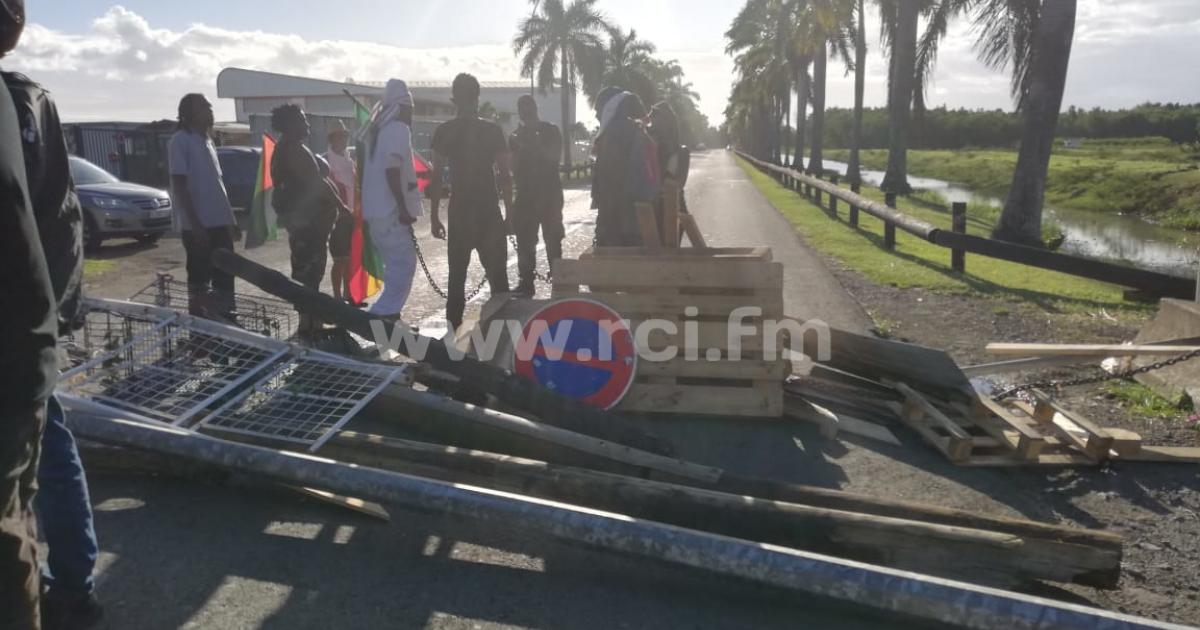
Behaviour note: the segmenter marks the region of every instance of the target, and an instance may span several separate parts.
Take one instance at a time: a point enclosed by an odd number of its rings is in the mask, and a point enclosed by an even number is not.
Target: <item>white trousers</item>
[[[379,298],[369,310],[370,314],[382,316],[394,316],[401,313],[411,292],[417,260],[413,242],[413,226],[401,224],[396,214],[383,218],[365,218],[371,240],[382,258],[384,266],[383,279],[384,286]]]

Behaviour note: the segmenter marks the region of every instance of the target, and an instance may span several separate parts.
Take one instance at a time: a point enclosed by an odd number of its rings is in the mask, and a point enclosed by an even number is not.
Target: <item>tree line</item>
[[[542,93],[561,87],[562,113],[561,127],[575,137],[583,135],[577,123],[571,126],[568,112],[571,95],[581,90],[591,105],[603,87],[614,86],[637,94],[648,107],[662,101],[669,103],[680,121],[683,143],[694,145],[719,141],[720,135],[698,108],[699,97],[676,60],[657,58],[655,44],[639,37],[636,30],[623,28],[597,8],[597,0],[531,0],[531,14],[521,21],[512,43],[514,52],[520,60],[522,76],[535,79]],[[570,166],[571,158],[569,147],[564,146],[564,163]]]
[[[866,141],[865,70],[870,48],[865,15],[876,10],[881,18],[880,49],[888,61],[886,124],[888,164],[882,187],[888,191],[907,195],[912,189],[908,181],[907,152],[916,142],[930,115],[925,106],[925,88],[935,69],[939,46],[954,19],[965,17],[972,21],[976,54],[987,67],[1009,71],[1012,96],[1020,113],[1018,158],[1002,215],[992,234],[997,239],[1042,246],[1041,228],[1045,183],[1062,103],[1076,19],[1077,0],[747,0],[726,33],[727,52],[734,57],[738,75],[730,97],[724,129],[732,141],[758,157],[817,174],[823,171],[823,152],[831,119],[825,105],[829,57],[836,56],[854,73],[855,103],[849,121],[849,181],[860,182],[860,151]]]
[[[1200,104],[1188,105],[1152,103],[1119,110],[1068,108],[1059,118],[1056,134],[1060,138],[1110,139],[1160,137],[1177,144],[1192,144],[1200,142]],[[1023,123],[1020,113],[995,110],[950,109],[941,107],[926,111],[913,121],[911,147],[925,149],[1015,148],[1022,137]],[[849,149],[853,142],[854,109],[830,108],[825,113],[824,146]],[[887,108],[865,108],[862,113],[861,148],[883,149],[889,146],[889,114]],[[794,144],[788,139],[795,136],[790,127],[785,130],[784,147],[790,152]],[[811,122],[806,133],[812,134]]]

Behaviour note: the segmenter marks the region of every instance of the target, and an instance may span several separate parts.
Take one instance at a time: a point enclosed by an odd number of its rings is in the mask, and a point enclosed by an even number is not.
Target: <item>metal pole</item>
[[[1081,606],[769,545],[473,486],[448,483],[337,462],[333,460],[223,441],[175,428],[78,413],[67,416],[72,430],[79,436],[102,443],[163,453],[179,459],[214,465],[277,482],[322,489],[349,496],[452,517],[479,519],[505,530],[535,532],[613,552],[747,580],[772,587],[839,600],[888,613],[904,615],[969,628],[1183,628]]]

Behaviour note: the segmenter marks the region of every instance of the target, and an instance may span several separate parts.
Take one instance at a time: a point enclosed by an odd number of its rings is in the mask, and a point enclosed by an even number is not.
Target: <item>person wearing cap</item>
[[[56,383],[57,304],[28,188],[20,126],[12,98],[0,99],[0,270],[0,299],[5,306],[0,316],[0,369],[7,379],[0,391],[0,628],[41,628],[40,589],[34,504],[38,460],[47,402]],[[25,13],[23,0],[0,0],[0,58],[16,47],[25,23]]]
[[[329,147],[323,156],[330,168],[330,178],[343,202],[352,214],[340,215],[329,238],[329,253],[332,259],[331,276],[332,293],[335,298],[342,301],[352,301],[350,289],[350,261],[352,238],[358,209],[356,203],[356,171],[354,163],[347,154],[349,132],[342,120],[335,120],[331,125],[327,138]]]
[[[280,135],[272,160],[271,171],[275,189],[272,204],[287,231],[291,258],[291,277],[308,288],[318,290],[325,275],[329,237],[339,213],[349,214],[349,210],[338,195],[333,185],[322,173],[317,159],[304,143],[309,138],[310,128],[306,115],[296,104],[286,104],[272,110],[271,125]],[[301,312],[300,333],[311,338],[317,334],[322,326],[311,314]]]
[[[509,138],[509,148],[514,160],[516,187],[513,227],[517,241],[519,283],[515,293],[531,297],[535,294],[534,285],[539,227],[545,244],[546,256],[550,265],[562,258],[562,241],[565,234],[562,215],[564,200],[560,171],[563,136],[556,125],[539,119],[537,102],[531,95],[523,95],[518,100],[517,106],[521,124]]]
[[[413,162],[412,134],[413,98],[404,80],[392,79],[386,84],[384,96],[374,109],[365,132],[362,201],[364,223],[370,238],[383,260],[383,291],[370,309],[371,314],[382,318],[399,319],[411,291],[416,267],[415,239],[413,225],[422,214],[422,204],[419,184]]]
[[[435,131],[432,141],[435,163],[431,185],[431,230],[434,238],[447,238],[449,277],[447,285],[447,319],[454,333],[461,327],[465,308],[465,282],[472,252],[478,252],[493,296],[509,292],[506,235],[510,232],[513,206],[513,186],[508,145],[500,125],[479,117],[480,83],[471,74],[460,74],[452,83],[452,100],[457,110],[455,118],[440,125]],[[449,234],[439,218],[442,171],[448,164],[454,184],[449,204]],[[500,212],[497,181],[503,193],[505,217]]]

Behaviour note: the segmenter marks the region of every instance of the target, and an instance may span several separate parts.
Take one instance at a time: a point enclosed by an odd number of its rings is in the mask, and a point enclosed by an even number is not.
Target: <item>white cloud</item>
[[[218,104],[218,117],[232,119],[232,103],[215,101],[215,79],[222,67],[237,66],[338,80],[350,77],[377,81],[394,75],[412,79],[445,79],[460,71],[470,71],[485,80],[512,80],[518,76],[515,58],[506,44],[417,49],[358,41],[305,39],[300,36],[254,30],[234,30],[198,24],[180,31],[158,28],[133,11],[115,5],[93,22],[85,33],[68,33],[31,23],[17,51],[3,62],[6,68],[25,71],[55,92],[65,120],[127,119],[147,120],[173,117],[179,95],[193,91],[205,92]],[[1146,101],[1200,101],[1200,77],[1191,66],[1200,55],[1200,5],[1196,0],[1080,0],[1073,54],[1065,103],[1083,106],[1127,106]],[[1011,109],[1007,74],[987,69],[976,60],[969,23],[955,24],[942,46],[938,66],[927,100],[931,106]],[[677,58],[701,97],[701,109],[718,124],[734,77],[733,64],[723,51],[719,33],[696,33],[691,42],[714,42],[709,49],[692,47],[687,52],[662,50],[662,58]],[[886,62],[877,39],[878,21],[873,14],[868,22],[870,49],[867,82],[867,104],[878,106],[886,101]],[[828,104],[847,108],[853,101],[853,82],[839,63],[830,63]]]

